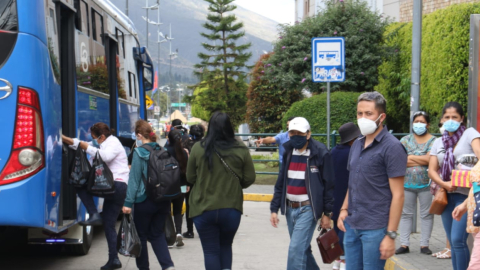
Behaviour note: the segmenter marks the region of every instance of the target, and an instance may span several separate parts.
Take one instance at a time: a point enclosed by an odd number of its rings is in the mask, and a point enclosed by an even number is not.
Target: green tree
[[[154,102],[154,103],[158,105],[158,98],[160,98],[160,111],[161,115],[165,115],[167,111],[167,105],[168,97],[166,93],[160,91],[156,91],[152,98]]]
[[[343,1],[327,0],[325,8],[314,17],[306,19],[300,23],[293,25],[280,25],[280,35],[274,47],[274,54],[265,64],[264,74],[269,81],[281,88],[292,90],[308,89],[312,92],[319,93],[327,89],[325,83],[313,83],[311,75],[312,66],[311,55],[311,39],[315,37],[345,37],[345,66],[346,78],[344,82],[332,84],[332,91],[354,91],[358,92],[371,91],[378,82],[378,68],[381,64],[384,53],[383,33],[388,24],[388,19],[382,17],[379,12],[372,12],[365,1],[359,0],[347,0]]]
[[[237,7],[231,3],[235,0],[204,0],[210,4],[208,9],[210,13],[207,16],[207,21],[202,26],[209,32],[200,34],[209,41],[201,44],[206,51],[199,53],[200,63],[195,65],[197,75],[201,76],[202,82],[196,85],[196,87],[209,88],[200,93],[202,102],[197,101],[195,94],[190,101],[194,104],[201,106],[205,111],[212,112],[219,110],[224,111],[230,115],[232,121],[235,126],[243,122],[246,109],[246,94],[247,86],[245,83],[245,69],[248,68],[246,63],[252,55],[251,52],[246,52],[251,45],[250,43],[238,45],[238,40],[244,37],[245,33],[242,29],[244,24],[237,21],[236,15],[229,13],[234,11]]]

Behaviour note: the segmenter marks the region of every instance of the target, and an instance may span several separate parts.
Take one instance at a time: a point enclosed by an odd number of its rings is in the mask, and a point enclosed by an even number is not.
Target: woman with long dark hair
[[[69,145],[74,149],[80,147],[91,156],[95,156],[97,152],[112,172],[115,182],[115,193],[104,197],[102,217],[98,212],[92,195],[88,193],[86,188],[77,188],[77,193],[87,210],[90,216],[88,220],[80,223],[81,225],[90,226],[100,225],[103,223],[108,246],[108,252],[109,258],[107,263],[100,269],[105,270],[122,268],[122,265],[117,254],[117,234],[115,228],[115,224],[122,208],[126,195],[129,172],[128,163],[126,153],[120,141],[113,134],[114,132],[104,123],[99,122],[93,125],[90,130],[92,137],[92,142],[85,142],[70,138],[62,135],[63,142]]]
[[[187,181],[194,186],[190,195],[190,213],[200,238],[204,254],[206,270],[232,269],[232,242],[239,226],[243,208],[243,190],[255,182],[255,170],[249,150],[242,142],[236,140],[234,132],[229,116],[222,112],[215,112],[210,119],[207,136],[201,142],[194,145],[191,152],[187,168]]]
[[[190,153],[195,144],[203,139],[205,131],[203,126],[201,125],[192,125],[190,128],[190,133],[189,131],[190,138],[187,144],[187,149]],[[187,192],[185,195],[186,213],[187,232],[183,233],[183,237],[186,238],[194,238],[193,225],[193,219],[189,217],[190,208],[189,201],[190,194],[191,190],[194,186],[188,183]]]
[[[184,199],[184,195],[187,191],[186,171],[188,158],[188,155],[184,148],[182,141],[182,131],[177,129],[170,131],[168,138],[168,146],[165,146],[166,151],[177,160],[180,166],[180,171],[182,191],[182,195],[172,200],[172,204],[174,221],[177,237],[176,235],[176,246],[179,247],[184,246],[182,234],[182,222],[183,218],[182,214],[182,210]]]

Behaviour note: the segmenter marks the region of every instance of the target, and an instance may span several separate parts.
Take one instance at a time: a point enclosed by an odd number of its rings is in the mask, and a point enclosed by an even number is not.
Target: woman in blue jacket
[[[138,120],[135,125],[136,143],[137,147],[134,151],[131,169],[129,177],[127,193],[123,209],[123,213],[130,214],[133,204],[135,208],[134,222],[140,239],[142,244],[142,251],[140,257],[136,258],[137,267],[141,270],[149,270],[149,265],[147,245],[147,240],[150,242],[156,256],[163,270],[175,270],[174,265],[171,259],[166,240],[164,231],[165,227],[166,218],[170,213],[170,201],[164,201],[157,203],[147,197],[144,184],[142,178],[147,178],[147,170],[150,153],[147,149],[140,147],[145,144],[150,146],[154,149],[161,149],[156,140],[156,136],[151,127],[145,120]]]

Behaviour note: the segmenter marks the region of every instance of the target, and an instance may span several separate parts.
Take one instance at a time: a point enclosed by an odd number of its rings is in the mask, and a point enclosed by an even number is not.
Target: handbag
[[[317,243],[322,257],[323,263],[327,264],[331,263],[337,259],[344,253],[340,245],[340,241],[335,231],[336,230],[331,229],[327,230],[328,229],[319,229],[320,233],[317,239]]]
[[[164,228],[166,240],[167,241],[167,245],[170,246],[174,245],[176,241],[176,232],[173,219],[171,215],[166,215],[165,226],[165,230]]]
[[[446,190],[443,188],[439,188],[441,189],[438,189],[432,202],[429,212],[431,214],[441,215],[445,209],[448,203],[447,194]]]
[[[127,215],[123,215],[122,221],[117,235],[117,250],[119,254],[129,257],[133,257],[137,258],[140,256],[142,249],[141,241],[139,237],[134,223],[131,215],[125,214]]]
[[[220,155],[214,147],[214,150],[217,155],[222,162],[225,166],[230,172],[233,176],[235,176],[240,182],[240,177],[233,171],[225,161]]]
[[[97,152],[93,161],[92,169],[90,175],[87,188],[88,192],[94,196],[101,197],[115,193],[115,186],[114,181],[113,174],[106,164],[102,159],[99,153]]]

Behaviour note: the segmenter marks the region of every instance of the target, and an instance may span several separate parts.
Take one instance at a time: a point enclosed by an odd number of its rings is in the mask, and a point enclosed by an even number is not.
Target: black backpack
[[[147,173],[148,179],[143,179],[147,196],[155,202],[165,201],[175,199],[181,195],[181,176],[180,167],[176,159],[165,150],[163,148],[159,149],[154,149],[149,145],[142,145],[141,147],[149,151],[150,155],[148,163],[148,168]]]

